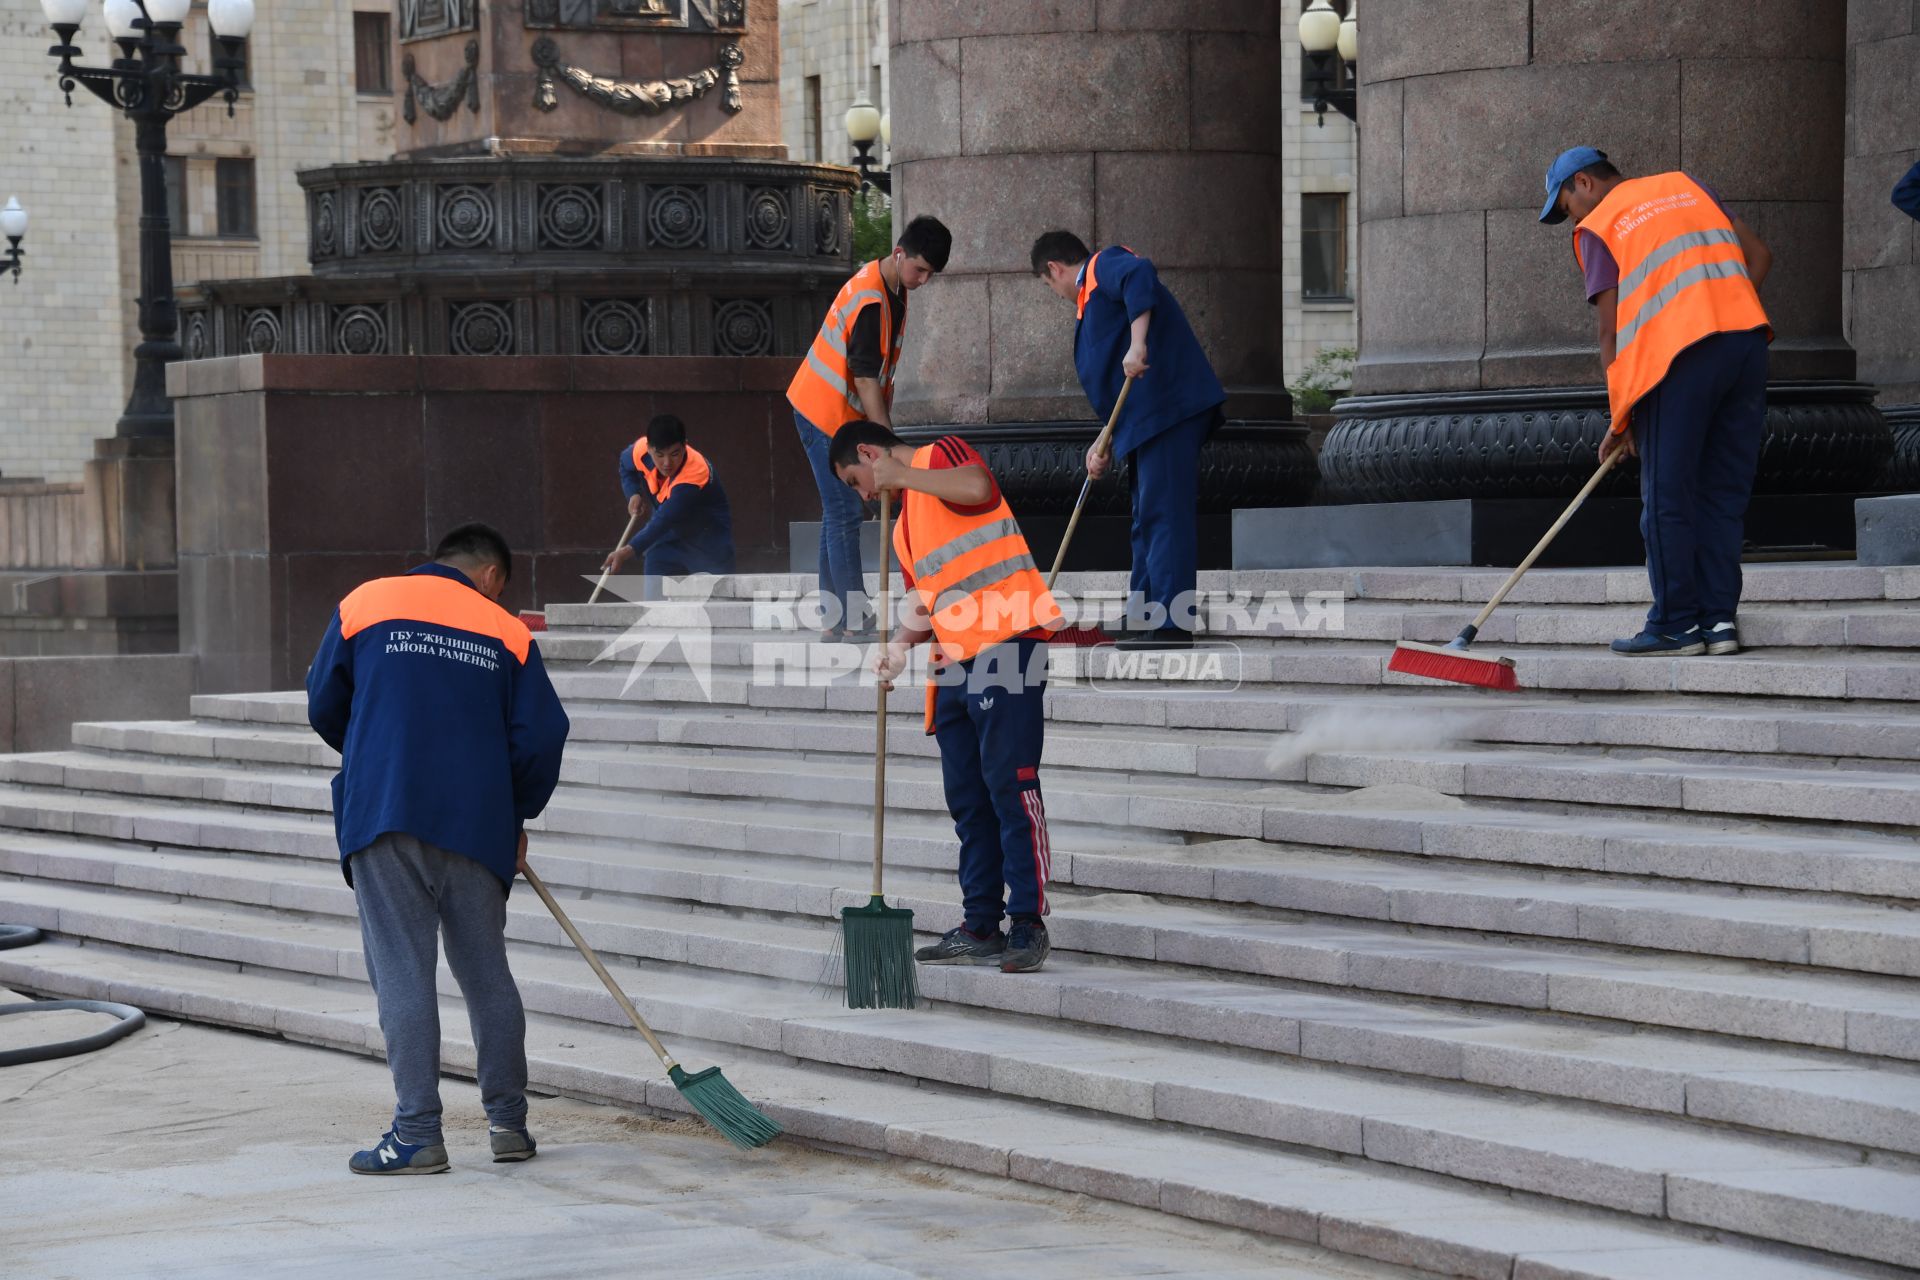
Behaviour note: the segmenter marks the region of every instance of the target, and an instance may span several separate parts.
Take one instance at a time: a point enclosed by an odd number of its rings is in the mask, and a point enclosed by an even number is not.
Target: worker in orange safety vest
[[[787,390],[798,433],[814,474],[822,502],[818,587],[825,616],[825,640],[869,638],[860,538],[861,506],[834,474],[829,458],[830,442],[843,424],[864,419],[890,428],[894,383],[903,348],[908,295],[945,269],[951,252],[952,234],[938,219],[923,215],[912,219],[889,256],[866,264],[841,288]]]
[[[908,592],[891,639],[875,656],[875,675],[887,683],[905,669],[912,646],[934,640],[936,672],[928,687],[927,728],[939,747],[945,794],[960,844],[958,869],[964,908],[963,923],[915,954],[922,964],[992,964],[1011,974],[1039,970],[1050,951],[1045,923],[1051,853],[1038,772],[1044,740],[1044,701],[1048,636],[1062,617],[993,475],[978,452],[956,435],[915,448],[878,423],[848,423],[833,440],[832,464],[844,483],[866,500],[883,490],[901,496],[893,543]]]
[[[1750,226],[1728,210],[1712,190],[1681,171],[1628,179],[1597,149],[1578,146],[1559,155],[1547,172],[1543,224],[1574,220],[1573,247],[1593,307],[1608,388],[1611,425],[1599,448],[1602,461],[1616,447],[1640,458],[1643,533],[1653,601],[1642,633],[1612,642],[1613,652],[1631,656],[1731,655],[1740,649],[1735,617],[1742,584],[1740,563],[1745,515],[1753,486],[1765,423],[1770,323],[1757,293],[1771,266],[1771,252]]]

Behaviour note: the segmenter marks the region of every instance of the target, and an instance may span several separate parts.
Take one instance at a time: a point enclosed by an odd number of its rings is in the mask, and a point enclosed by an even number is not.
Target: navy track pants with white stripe
[[[966,927],[979,937],[993,934],[1004,917],[1046,915],[1050,851],[1038,772],[1044,737],[1045,642],[1018,638],[985,650],[963,666],[964,679],[950,672],[935,694],[934,732],[941,756],[945,794],[960,844],[958,873],[964,901]]]

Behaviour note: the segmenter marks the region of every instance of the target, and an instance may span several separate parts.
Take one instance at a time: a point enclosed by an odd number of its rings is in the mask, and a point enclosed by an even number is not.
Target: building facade
[[[783,135],[790,160],[845,164],[852,154],[843,123],[846,111],[862,95],[884,113],[889,112],[891,71],[888,53],[888,0],[778,0],[781,41],[781,96]],[[884,158],[885,140],[876,143],[876,153]]]
[[[24,246],[28,264],[17,289],[8,288],[0,331],[0,475],[76,480],[98,437],[110,436],[128,393],[136,325],[138,180],[130,126],[82,89],[68,109],[56,87],[50,33],[37,0],[0,0],[0,201],[15,193],[34,217]],[[299,272],[306,264],[305,201],[295,175],[304,168],[389,155],[397,98],[388,0],[311,0],[300,4],[262,2],[247,53],[247,84],[231,118],[218,98],[175,120],[170,127],[168,175],[176,283]],[[204,4],[197,4],[182,35],[187,70],[210,73],[213,49]],[[95,12],[78,37],[90,63],[107,63],[115,53]]]

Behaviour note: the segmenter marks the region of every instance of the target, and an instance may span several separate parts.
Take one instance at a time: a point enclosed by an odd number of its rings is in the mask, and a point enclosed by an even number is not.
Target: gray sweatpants
[[[436,985],[438,935],[444,934],[447,961],[464,997],[477,1050],[477,1076],[488,1121],[497,1127],[524,1128],[527,1115],[525,1021],[521,1000],[507,962],[504,934],[506,891],[498,878],[478,862],[401,833],[388,833],[351,857],[351,868],[368,971],[375,993],[397,1100],[393,1128],[402,1143],[431,1145],[443,1141],[439,1092],[440,1032]]]

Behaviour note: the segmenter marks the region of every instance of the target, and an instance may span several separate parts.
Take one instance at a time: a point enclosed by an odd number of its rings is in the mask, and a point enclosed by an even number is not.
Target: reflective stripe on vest
[[[1620,276],[1616,301],[1616,357],[1607,371],[1612,431],[1624,431],[1635,404],[1661,383],[1678,354],[1712,334],[1768,328],[1768,319],[1755,290],[1732,223],[1706,191],[1682,173],[1674,172],[1620,182],[1576,229],[1573,237],[1576,258],[1581,257],[1581,229],[1601,239],[1613,256]]]
[[[441,626],[497,640],[518,662],[525,663],[532,639],[525,625],[474,588],[450,578],[418,573],[373,580],[355,589],[339,605],[342,638],[348,640],[369,627],[388,622],[402,621]]]
[[[664,503],[674,489],[683,485],[696,488],[705,486],[711,479],[711,468],[702,454],[690,446],[685,447],[685,457],[679,471],[671,478],[663,478],[648,455],[648,437],[641,437],[634,444],[631,455],[632,464],[641,474],[652,498],[657,503]]]
[[[893,305],[877,260],[866,264],[841,287],[787,390],[788,400],[796,411],[831,437],[843,423],[867,417],[848,367],[848,341],[855,319],[862,308],[876,302],[880,308],[881,369],[877,377],[889,407],[900,351],[894,340]],[[901,330],[904,335],[905,295],[901,295]]]
[[[941,657],[947,661],[966,661],[987,648],[1057,620],[1061,614],[1003,497],[990,510],[976,514],[957,514],[943,500],[915,491],[905,492],[903,518],[894,528],[895,549],[902,563],[913,566],[914,591],[928,612]],[[911,465],[928,470],[935,445],[916,449]]]

